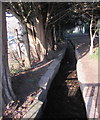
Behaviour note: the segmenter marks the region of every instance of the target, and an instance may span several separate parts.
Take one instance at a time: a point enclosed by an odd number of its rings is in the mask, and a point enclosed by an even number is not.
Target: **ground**
[[[93,50],[94,52],[92,56],[90,56],[89,49],[90,44],[90,40],[89,36],[85,35],[84,36],[80,35],[76,36],[72,36],[73,40],[73,44],[74,43],[76,47],[77,59],[77,66],[78,76],[78,80],[80,84],[80,86],[83,96],[85,103],[85,105],[87,113],[87,117],[90,118],[95,118],[93,119],[98,118],[99,120],[100,116],[100,109],[98,109],[100,105],[100,94],[99,96],[100,92],[100,88],[99,73],[99,64],[98,60],[99,54],[97,54],[97,52],[95,57],[92,57],[95,55],[96,49],[97,48],[98,48],[99,39],[97,38],[95,39],[94,44],[94,48]]]
[[[57,59],[57,56],[64,46],[63,42],[59,47],[57,51],[50,51],[48,57],[41,62],[35,63],[34,64],[34,68],[32,68],[28,70],[15,75],[16,76],[12,77],[12,86],[15,94],[17,98],[17,99],[21,101],[21,103],[25,102],[26,99],[28,95],[29,95],[34,92],[36,92],[39,88],[38,83],[40,79],[46,71],[48,67],[53,61],[56,57]]]
[[[48,111],[47,113],[46,111],[43,117],[46,118],[47,116],[51,117],[55,115],[57,117],[61,116],[66,117],[67,114],[69,116],[73,114],[74,112],[73,117],[77,117],[80,118],[81,116],[86,117],[84,105],[84,103],[82,99],[82,97],[79,86],[77,78],[76,69],[76,62],[73,58],[73,53],[67,53],[66,57],[64,58],[67,58],[62,61],[66,62],[63,64],[67,63],[67,66],[63,65],[63,66],[60,71],[60,72],[64,78],[64,80],[63,81],[62,79],[59,73],[58,72],[58,76],[59,77],[55,78],[55,81],[51,87],[51,91],[48,98],[49,99],[47,105],[47,106],[45,111],[49,110]],[[40,63],[38,63],[31,69],[16,75],[17,76],[12,77],[12,83],[14,92],[16,95],[18,100],[20,100],[22,104],[31,93],[35,92],[39,89],[38,84],[38,82],[43,74],[46,72],[48,66],[52,63],[53,59],[57,57],[57,53],[59,50],[56,52],[51,52],[49,58]],[[82,36],[81,39],[77,36],[76,42],[80,43],[78,47],[80,50],[81,55],[80,58],[84,57],[84,65],[89,59],[92,66],[92,70],[95,69],[96,66],[93,64],[97,62],[97,60],[95,59],[91,59],[89,56],[89,47],[90,41],[88,36]],[[73,94],[72,92],[74,91],[72,90],[74,87],[78,88],[77,89],[76,93],[74,92]],[[82,43],[81,44],[82,39],[84,39],[86,40]],[[95,47],[97,46],[97,42],[95,42]],[[62,110],[62,109],[66,111],[65,114]],[[60,78],[61,80],[58,80],[57,82],[57,78]],[[70,79],[71,81],[71,87],[70,84]],[[72,97],[73,95],[75,93],[75,94],[74,97]],[[69,58],[69,61],[66,60]],[[80,110],[83,108],[83,111]],[[73,38],[74,41],[74,37],[70,37]],[[54,100],[54,104],[53,102],[52,100]],[[66,107],[66,105],[68,106],[70,107]],[[63,47],[59,48],[62,49]],[[49,111],[54,110],[51,112]],[[89,69],[88,66],[87,69]],[[67,76],[67,77],[65,76],[66,74]],[[71,90],[73,91],[71,92],[70,92]],[[65,69],[66,71],[63,70]],[[58,104],[57,102],[58,99]],[[80,106],[79,104],[80,101]],[[70,105],[68,104],[71,103]],[[55,111],[57,110],[58,112]],[[64,75],[63,73],[64,71]],[[70,95],[72,94],[72,96]],[[66,96],[67,94],[67,98]],[[55,108],[54,106],[55,104]],[[84,49],[81,49],[82,48]],[[75,81],[72,81],[73,80]],[[71,96],[68,96],[69,95]],[[73,100],[74,99],[74,102]],[[74,109],[71,109],[72,108]]]
[[[87,78],[86,82],[89,83],[93,83],[91,84],[96,83],[98,83],[98,56],[97,58],[93,57],[92,56],[93,56],[95,51],[99,44],[98,44],[99,42],[97,37],[94,41],[93,55],[91,56],[89,50],[90,50],[90,37],[87,35],[81,36],[83,35],[79,35],[77,36],[73,36],[71,37],[74,44],[75,44],[76,48],[79,53],[80,54],[78,59],[81,60],[81,61],[83,68],[84,71],[87,77]]]

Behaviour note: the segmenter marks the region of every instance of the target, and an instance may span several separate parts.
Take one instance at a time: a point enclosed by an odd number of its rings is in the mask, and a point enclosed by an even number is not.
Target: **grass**
[[[99,47],[97,48],[96,49],[90,57],[90,58],[95,59],[96,59],[100,58],[100,48]]]

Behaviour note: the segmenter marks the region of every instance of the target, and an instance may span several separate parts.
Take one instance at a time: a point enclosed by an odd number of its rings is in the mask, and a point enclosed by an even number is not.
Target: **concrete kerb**
[[[57,59],[61,62],[61,61],[63,58],[65,54],[64,54],[66,50],[67,49],[63,49],[59,54]]]
[[[63,57],[64,57],[65,51],[67,49],[65,49],[59,53],[60,55],[59,54],[57,59],[54,59],[54,60],[48,68],[46,73],[42,76],[39,82],[39,87],[45,89],[47,89],[47,92],[49,88],[51,83],[58,71],[60,66],[60,63]]]
[[[56,59],[55,58],[52,64],[51,62],[51,64],[48,68],[46,73],[42,76],[39,82],[39,87],[43,89],[42,93],[40,98],[44,104],[40,107],[42,107],[41,113],[41,115],[45,107],[47,101],[47,97],[48,91],[52,82],[58,71],[60,67],[61,61],[63,58],[65,54],[66,48],[65,49],[61,51]]]
[[[26,113],[25,113],[21,120],[26,119],[24,120],[29,120],[30,118],[34,118],[38,115],[38,118],[41,114],[40,110],[41,112],[41,107],[43,103],[43,102],[38,100],[38,98],[41,94],[42,90],[40,90],[38,94],[36,96],[34,102],[31,104],[30,109],[29,107]],[[40,114],[38,114],[38,113],[39,113]]]
[[[31,118],[35,118],[40,110],[40,108],[43,103],[43,102],[36,100],[38,101],[34,104],[32,104],[31,108],[29,110],[24,116],[22,119],[23,120],[25,117],[25,120],[29,120]]]
[[[38,102],[32,104],[33,107],[30,108],[27,113],[23,116],[22,120],[23,120],[24,117],[26,120],[27,120],[35,118],[40,118],[40,117],[42,114],[45,107],[47,101],[47,97],[48,91],[52,82],[52,81],[56,75],[60,67],[61,61],[63,58],[65,54],[66,48],[62,49],[64,50],[61,50],[57,58],[55,59],[54,60],[48,68],[46,73],[42,76],[38,84],[41,89],[41,90],[36,97],[36,100],[34,100]]]
[[[52,82],[52,81],[56,75],[60,67],[61,61],[63,59],[66,49],[65,49],[61,51],[56,59],[55,58],[52,64],[51,62],[51,64],[48,68],[46,73],[42,76],[39,82],[39,87],[45,90],[46,91],[45,94],[42,95],[45,96],[47,95],[49,89]],[[41,97],[43,98],[45,97]]]
[[[84,99],[85,95],[83,91],[85,87],[86,79],[85,72],[84,74],[83,70],[84,72],[83,67],[81,60],[82,59],[78,59],[80,58],[80,54],[76,48],[75,50],[75,54],[77,61],[77,65],[76,66],[78,79],[80,86],[80,88],[82,92],[83,97]]]
[[[80,87],[82,94],[85,105],[86,108],[86,104],[85,95],[86,95],[84,87],[85,89],[86,87],[84,83],[86,83],[85,79],[86,81],[86,77],[83,71],[83,66],[81,61],[82,60],[78,58],[80,58],[80,54],[77,49],[76,47],[75,50],[75,54],[77,61],[76,70],[77,68],[77,75]],[[87,116],[88,118],[88,113]]]

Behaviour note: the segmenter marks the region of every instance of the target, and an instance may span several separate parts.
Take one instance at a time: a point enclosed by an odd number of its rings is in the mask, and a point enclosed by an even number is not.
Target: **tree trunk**
[[[96,27],[97,26],[93,26],[93,19],[91,19],[90,28],[90,37],[91,41],[90,50],[90,55],[94,54],[93,53],[93,49],[94,45],[93,44],[96,34],[98,30],[99,29],[94,29],[94,33],[92,27]],[[95,23],[95,25],[96,25],[96,24]]]
[[[2,86],[2,89],[1,88],[0,93],[1,91],[2,90],[2,95],[4,104],[8,104],[9,101],[10,103],[10,101],[15,99],[15,96],[12,89],[11,80],[9,74],[8,59],[8,51],[7,40],[7,36],[6,23],[5,8],[3,4],[3,3],[0,2],[0,10],[1,8],[0,13],[1,14],[0,18],[1,16],[0,27],[1,25],[0,30],[1,28],[0,33],[1,33],[0,36],[1,34],[0,39],[1,37],[0,44],[0,48],[1,48],[0,52],[1,50],[0,55],[0,67],[1,71],[0,69],[1,77],[0,86]]]
[[[45,56],[48,56],[48,36],[47,38],[48,33],[46,27],[45,30],[45,42],[46,48],[45,46],[46,52]]]
[[[93,19],[91,19],[90,28],[90,37],[91,41],[90,48],[90,55],[94,54],[93,53],[93,36],[92,31]]]
[[[2,106],[3,108],[2,103],[3,105],[2,101],[3,103],[2,96],[2,43],[3,45],[2,40],[2,2],[0,2],[0,117],[2,117]]]
[[[91,42],[90,49],[90,55],[94,54],[93,53],[93,38],[91,38]]]
[[[20,45],[20,41],[18,35],[18,30],[16,28],[16,32],[17,40],[16,39],[17,46],[18,50],[17,48],[18,52],[18,56],[19,56],[22,62],[22,54]]]
[[[55,49],[54,46],[55,48],[55,43],[53,33],[53,28],[52,31],[52,48],[53,52]]]
[[[59,35],[58,37],[59,41],[61,37],[60,32],[61,34],[60,28],[61,30],[60,24],[60,20],[59,23]]]
[[[99,49],[100,47],[100,27],[99,29]]]
[[[23,32],[23,40],[25,45],[27,56],[25,59],[25,67],[30,68],[31,64],[30,55],[30,48],[28,34],[28,29],[26,24],[22,24]]]
[[[36,31],[35,29],[36,35],[36,45],[37,51],[39,55],[41,62],[44,58],[44,56],[46,53],[47,48],[46,43],[47,34],[45,34],[46,32],[43,27],[43,22],[41,17],[36,17],[35,20],[35,24],[34,24]]]
[[[28,34],[30,46],[30,51],[31,61],[36,61],[40,60],[40,58],[37,48],[36,38],[36,34],[34,28],[34,26],[30,24],[28,24]]]
[[[53,27],[53,31],[54,43],[54,50],[58,49],[57,48],[57,42],[56,35],[55,24]]]

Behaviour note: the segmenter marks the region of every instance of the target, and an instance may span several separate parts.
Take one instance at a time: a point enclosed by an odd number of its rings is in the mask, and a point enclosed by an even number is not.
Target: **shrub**
[[[11,75],[17,74],[20,70],[16,69],[14,69],[14,65],[12,64],[10,68],[10,71]]]

